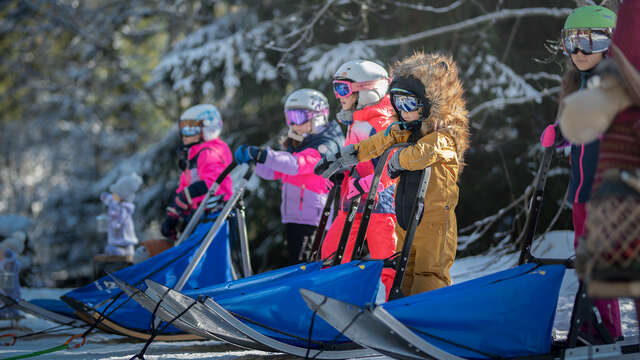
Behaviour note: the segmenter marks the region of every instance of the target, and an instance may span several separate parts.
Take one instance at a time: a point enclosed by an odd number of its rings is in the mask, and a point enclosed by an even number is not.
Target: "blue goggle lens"
[[[412,112],[418,110],[421,106],[417,98],[418,97],[408,95],[398,94],[394,94],[392,98],[394,104],[397,109],[401,111],[408,112]]]
[[[350,94],[351,92],[350,86],[348,84],[342,83],[334,83],[334,91],[340,96],[346,96]]]
[[[201,133],[201,127],[199,126],[185,126],[180,128],[180,132],[182,136],[187,137],[198,135]]]

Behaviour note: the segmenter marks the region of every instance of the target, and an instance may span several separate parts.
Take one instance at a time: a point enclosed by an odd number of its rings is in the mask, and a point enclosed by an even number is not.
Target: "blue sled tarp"
[[[519,357],[549,353],[551,344],[551,334],[559,292],[565,270],[564,265],[546,265],[526,264],[518,267],[452,286],[392,301],[383,305],[384,309],[428,342],[448,352],[461,357],[474,359]]]
[[[258,288],[264,288],[276,283],[281,280],[286,279],[290,279],[313,272],[318,271],[321,267],[321,262],[314,262],[314,263],[294,265],[260,274],[237,280],[210,286],[205,288],[193,289],[182,291],[184,295],[189,296],[195,299],[202,295],[216,298],[220,295],[229,296],[241,296],[254,291]],[[129,301],[118,309],[118,316],[108,318],[113,322],[128,329],[145,332],[149,330],[148,326],[149,322],[141,322],[138,314],[140,307],[137,303]],[[172,334],[183,333],[183,331],[171,326],[161,332],[164,334]],[[150,316],[149,311],[144,310],[146,316]]]
[[[351,341],[318,316],[314,315],[298,292],[302,288],[311,289],[343,301],[362,306],[375,303],[382,267],[382,261],[369,261],[365,262],[353,261],[349,263],[310,272],[295,277],[285,278],[271,282],[266,286],[257,286],[249,290],[221,293],[212,298],[225,309],[235,315],[246,324],[262,334],[292,345],[305,347],[309,345],[313,348],[321,348]],[[309,343],[308,335],[313,334]]]
[[[139,285],[147,278],[170,287],[175,285],[193,257],[219,214],[208,214],[204,221],[200,222],[188,239],[178,246],[167,250],[143,262],[115,272],[114,276],[133,285]],[[106,314],[109,319],[118,322],[121,312],[129,317],[136,313],[134,320],[150,325],[150,313],[140,307],[123,294],[114,303],[110,300],[122,292],[108,275],[88,285],[71,291],[62,296],[63,300],[73,306],[78,303],[82,304],[99,311],[108,306]],[[232,280],[228,222],[226,221],[217,234],[185,285],[184,290],[200,288]],[[135,312],[126,311],[121,304],[126,303],[135,304]],[[132,310],[130,306],[126,306],[126,310]]]

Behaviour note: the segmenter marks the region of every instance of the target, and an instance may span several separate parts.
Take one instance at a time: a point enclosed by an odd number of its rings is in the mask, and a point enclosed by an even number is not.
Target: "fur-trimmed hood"
[[[392,78],[407,77],[412,77],[418,80],[424,85],[425,91],[424,97],[431,102],[431,111],[427,119],[423,120],[421,130],[424,135],[437,130],[447,131],[454,139],[459,163],[462,168],[464,161],[464,154],[469,145],[469,128],[466,105],[463,95],[464,90],[458,76],[457,66],[451,57],[436,53],[430,53],[416,52],[415,54],[396,63],[391,70]]]

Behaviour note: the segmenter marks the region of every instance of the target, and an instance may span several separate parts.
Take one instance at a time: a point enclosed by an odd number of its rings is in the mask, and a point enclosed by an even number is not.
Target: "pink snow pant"
[[[618,299],[614,298],[612,299],[593,299],[593,303],[597,308],[601,315],[605,326],[613,338],[614,340],[618,337],[622,335],[621,324],[621,317]],[[583,235],[585,230],[586,210],[586,203],[574,202],[572,215],[573,219],[575,237],[574,238],[574,249],[578,247],[579,237]],[[585,326],[589,326],[588,322]]]
[[[386,259],[394,254],[396,245],[395,224],[396,222],[394,214],[374,213],[371,216],[369,225],[367,229],[366,238],[371,257],[374,259]],[[345,211],[340,210],[338,214],[327,233],[321,248],[321,256],[324,260],[337,250],[347,215]],[[350,261],[361,220],[363,214],[357,213],[351,229],[343,258],[341,263],[346,263]],[[387,299],[391,289],[395,275],[395,270],[390,268],[383,268],[381,276],[381,280],[385,287]]]

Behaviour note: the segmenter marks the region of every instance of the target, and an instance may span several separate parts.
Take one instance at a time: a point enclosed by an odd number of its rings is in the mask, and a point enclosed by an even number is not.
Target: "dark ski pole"
[[[340,240],[332,262],[332,266],[341,264],[349,237],[357,212],[360,202],[360,197],[358,196],[352,200],[342,232]],[[351,174],[357,170],[355,166],[351,170]]]
[[[401,287],[412,246],[413,241],[417,226],[421,219],[424,208],[424,201],[431,172],[431,168],[427,167],[423,172],[419,186],[416,200],[414,201],[411,218],[406,232],[402,251],[399,260],[396,265],[395,270],[396,272],[391,290],[389,296],[389,300],[396,299],[402,297]]]
[[[335,198],[340,196],[341,190],[341,185],[344,178],[344,173],[336,173],[331,178],[333,185],[327,197],[320,221],[315,234],[311,249],[311,251],[308,261],[319,260],[319,250],[325,235],[326,235],[326,226],[328,222],[328,219],[331,213],[331,209]],[[338,212],[337,205],[333,211]]]
[[[524,232],[520,235],[519,239],[521,243],[521,251],[518,264],[521,265],[533,259],[531,252],[531,248],[536,230],[544,195],[544,190],[546,182],[546,178],[548,173],[555,149],[554,145],[549,147],[545,148],[540,166],[534,182],[534,192],[530,202],[529,213],[525,225]]]
[[[356,238],[352,254],[352,259],[358,259],[363,257],[365,239],[369,223],[375,204],[378,186],[387,161],[388,161],[389,156],[393,150],[407,145],[405,142],[400,144],[396,144],[386,149],[382,155],[378,158],[378,162],[374,171],[374,176],[371,183],[360,224]]]
[[[187,225],[177,241],[175,242],[174,246],[178,245],[188,237],[198,223],[201,217],[205,210],[207,202],[211,196],[214,196],[223,181],[229,174],[238,164],[234,161],[226,167],[220,174],[216,179],[207,192],[204,198],[199,205],[196,211],[189,221]]]

